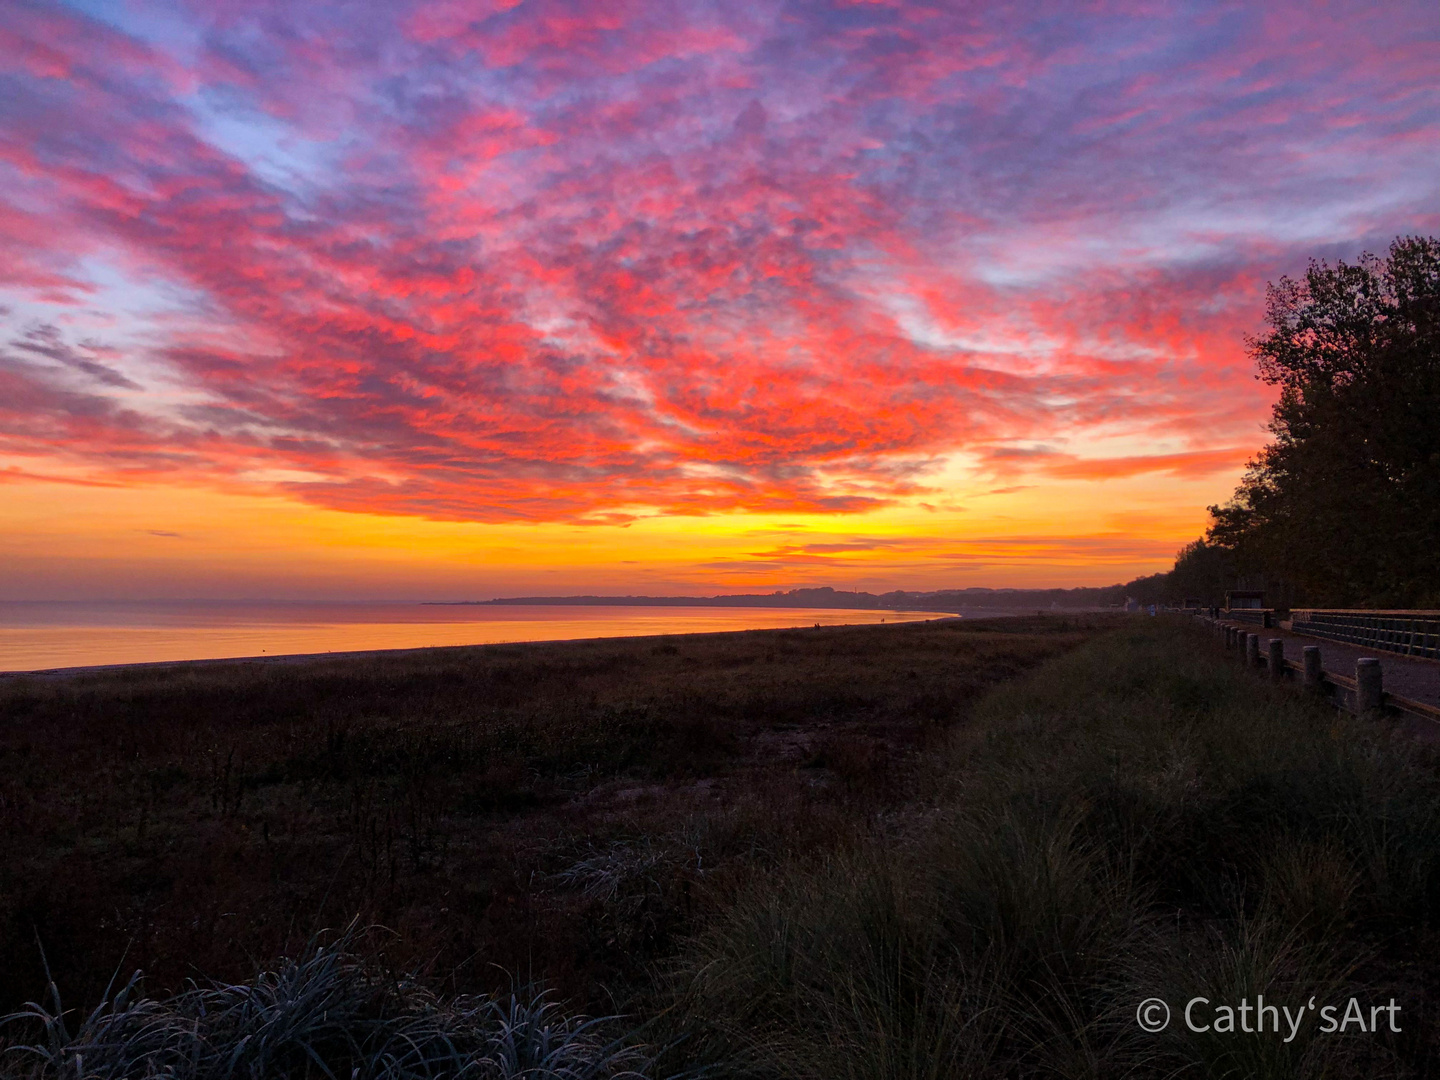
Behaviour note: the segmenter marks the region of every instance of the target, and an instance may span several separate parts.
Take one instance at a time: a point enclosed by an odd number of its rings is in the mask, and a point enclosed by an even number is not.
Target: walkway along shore
[[[1440,739],[1440,662],[1389,653],[1378,653],[1345,643],[1317,639],[1284,630],[1198,615],[1223,640],[1227,651],[1272,678],[1291,680],[1312,690],[1329,695],[1337,706],[1352,712],[1398,714],[1416,722],[1415,733],[1428,739]]]

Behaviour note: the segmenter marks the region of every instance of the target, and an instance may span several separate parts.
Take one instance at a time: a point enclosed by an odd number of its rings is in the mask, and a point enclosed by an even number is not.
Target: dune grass
[[[936,758],[925,796],[911,813],[851,849],[798,860],[748,881],[675,963],[670,984],[706,1054],[742,1075],[870,1079],[962,1076],[1165,1077],[1424,1076],[1435,1064],[1436,915],[1440,912],[1440,786],[1433,752],[1383,728],[1363,724],[1227,664],[1200,632],[1148,621],[1089,644],[991,692]],[[1179,1013],[1191,998],[1255,1006],[1257,995],[1293,1009],[1358,999],[1368,1021],[1370,1006],[1399,1001],[1401,1031],[1321,1033],[1317,1009],[1294,1035],[1191,1032]],[[1150,996],[1169,1002],[1175,1019],[1162,1034],[1145,1034],[1135,1022],[1136,1007]]]
[[[8,1047],[0,1068],[15,1076],[94,1078],[164,1077],[176,1080],[246,1080],[298,1076],[356,1080],[426,1080],[464,1076],[484,1080],[641,1080],[649,1074],[650,1056],[638,1041],[602,1034],[616,1019],[568,1016],[541,992],[441,1001],[416,984],[372,971],[350,948],[358,939],[353,928],[332,941],[313,941],[300,956],[243,984],[196,984],[158,1000],[144,996],[139,973],[80,1020],[74,1030],[53,981],[46,1004],[33,1003],[4,1022],[25,1025],[40,1038]]]

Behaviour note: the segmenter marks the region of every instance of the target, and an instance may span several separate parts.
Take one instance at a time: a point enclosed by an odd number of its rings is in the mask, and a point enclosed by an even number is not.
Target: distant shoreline
[[[529,638],[500,641],[402,646],[384,648],[248,654],[218,657],[125,661],[110,663],[69,665],[43,668],[0,670],[0,680],[23,678],[62,678],[92,674],[115,673],[129,670],[226,665],[279,665],[320,661],[377,659],[442,650],[497,648],[605,641],[619,642],[643,639],[681,638],[734,634],[779,632],[812,629],[807,626],[771,626],[615,635],[604,634],[569,638]],[[956,613],[936,611],[912,611],[929,617],[908,619],[889,624],[883,622],[825,624],[826,629],[861,626],[902,625],[951,621],[964,617]],[[990,613],[989,617],[1004,617],[1026,611]],[[488,602],[466,602],[483,606]]]
[[[425,601],[422,606],[452,607],[495,606],[551,606],[698,607],[834,609],[865,611],[933,611],[937,613],[1000,612],[1047,610],[1059,613],[1088,613],[1111,610],[1110,606],[1093,603],[1059,605],[1052,594],[1022,590],[972,590],[924,594],[875,594],[838,591],[829,588],[794,590],[786,593],[703,596],[592,595],[507,597],[485,600]]]
[[[806,609],[831,608],[845,610],[927,610],[888,604],[858,605],[850,601],[829,603],[766,597],[734,596],[707,597],[588,596],[496,598],[489,600],[445,601],[422,601],[422,606],[575,606],[682,607],[760,607]]]

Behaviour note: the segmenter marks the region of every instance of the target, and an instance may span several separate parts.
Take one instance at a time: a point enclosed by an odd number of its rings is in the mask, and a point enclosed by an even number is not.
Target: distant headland
[[[1048,608],[1090,608],[1122,605],[1132,584],[1093,588],[1053,589],[1040,590],[975,588],[923,592],[898,590],[880,594],[858,591],[843,591],[828,587],[794,589],[764,594],[739,594],[704,596],[588,595],[508,597],[485,600],[435,602],[445,605],[689,606],[831,608],[866,610],[886,609],[954,612],[966,607],[987,609]]]

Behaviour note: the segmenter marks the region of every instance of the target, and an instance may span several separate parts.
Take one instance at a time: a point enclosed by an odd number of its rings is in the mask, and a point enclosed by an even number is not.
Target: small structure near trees
[[[1244,609],[1263,609],[1265,605],[1265,595],[1264,591],[1242,590],[1233,590],[1225,592],[1227,610]]]

